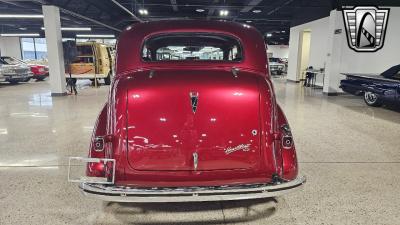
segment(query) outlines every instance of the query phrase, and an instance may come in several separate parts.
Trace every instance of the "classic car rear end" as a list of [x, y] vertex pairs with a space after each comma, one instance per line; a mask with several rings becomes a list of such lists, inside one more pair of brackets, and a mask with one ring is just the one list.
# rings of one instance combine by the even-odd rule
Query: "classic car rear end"
[[[283, 112], [276, 103], [272, 84], [265, 66], [267, 62], [265, 47], [262, 37], [254, 28], [235, 23], [202, 21], [166, 21], [140, 24], [128, 28], [120, 37], [117, 49], [117, 73], [111, 89], [108, 101], [99, 116], [94, 131], [87, 161], [94, 160], [87, 164], [86, 178], [79, 184], [85, 194], [110, 201], [144, 202], [183, 201], [204, 201], [246, 199], [269, 197], [283, 194], [300, 186], [305, 182], [305, 177], [298, 176], [298, 168], [293, 138]], [[103, 179], [98, 182], [86, 181], [95, 177]]]

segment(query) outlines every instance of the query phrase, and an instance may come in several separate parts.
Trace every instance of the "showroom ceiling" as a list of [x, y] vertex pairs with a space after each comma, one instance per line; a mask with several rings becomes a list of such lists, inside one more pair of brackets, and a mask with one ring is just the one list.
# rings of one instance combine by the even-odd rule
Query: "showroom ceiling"
[[[92, 31], [64, 31], [63, 37], [73, 37], [77, 34], [87, 33], [96, 34], [113, 34], [118, 35], [119, 31], [128, 25], [140, 21], [147, 21], [169, 19], [195, 19], [228, 20], [251, 24], [264, 34], [268, 34], [268, 42], [276, 44], [287, 44], [289, 40], [289, 27], [327, 16], [332, 9], [347, 5], [368, 4], [372, 4], [376, 1], [326, 0], [30, 0], [0, 0], [0, 14], [41, 14], [41, 5], [48, 4], [59, 6], [61, 10], [62, 27], [90, 27]], [[28, 19], [0, 18], [0, 33], [24, 33], [39, 32], [43, 37], [43, 19]], [[391, 1], [380, 1], [392, 5], [399, 5], [399, 1], [393, 0]]]

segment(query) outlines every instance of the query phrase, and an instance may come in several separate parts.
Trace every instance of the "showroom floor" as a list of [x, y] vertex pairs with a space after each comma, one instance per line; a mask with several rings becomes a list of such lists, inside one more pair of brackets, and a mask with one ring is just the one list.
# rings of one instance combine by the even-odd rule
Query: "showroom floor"
[[66, 182], [67, 156], [86, 156], [88, 143], [96, 117], [106, 98], [108, 87], [96, 89], [88, 87], [80, 91], [78, 96], [50, 98], [49, 86], [46, 82], [15, 85], [0, 84], [0, 224], [155, 224], [329, 224], [399, 224], [400, 218], [400, 117], [399, 110], [387, 108], [368, 108], [360, 98], [351, 96], [329, 97], [322, 96], [320, 90], [305, 89], [294, 83], [287, 83], [279, 78], [275, 83], [275, 91], [292, 127], [297, 147], [301, 173], [307, 176], [308, 180], [303, 190], [283, 197], [254, 201], [164, 204], [126, 204], [108, 203], [83, 197], [76, 186]]

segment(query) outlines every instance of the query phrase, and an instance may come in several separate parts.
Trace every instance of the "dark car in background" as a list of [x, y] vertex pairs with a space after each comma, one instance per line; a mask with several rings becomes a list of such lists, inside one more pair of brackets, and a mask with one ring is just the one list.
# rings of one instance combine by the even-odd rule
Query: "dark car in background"
[[396, 104], [400, 104], [400, 65], [391, 68], [381, 74], [361, 74], [343, 73], [347, 79], [341, 80], [340, 87], [345, 92], [356, 95], [364, 95], [364, 100], [367, 105], [377, 107], [382, 105], [387, 102], [395, 103]]

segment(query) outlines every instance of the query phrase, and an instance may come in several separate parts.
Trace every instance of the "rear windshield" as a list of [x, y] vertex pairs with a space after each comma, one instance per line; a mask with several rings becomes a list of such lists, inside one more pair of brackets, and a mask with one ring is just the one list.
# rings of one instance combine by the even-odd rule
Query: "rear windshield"
[[77, 46], [77, 52], [78, 56], [89, 56], [93, 55], [93, 50], [91, 45], [80, 45], [82, 46]]
[[238, 40], [230, 36], [222, 35], [200, 33], [176, 33], [174, 34], [166, 34], [153, 37], [146, 40], [142, 49], [142, 59], [145, 61], [170, 61], [172, 60], [179, 61], [241, 61], [243, 56], [242, 48]]

